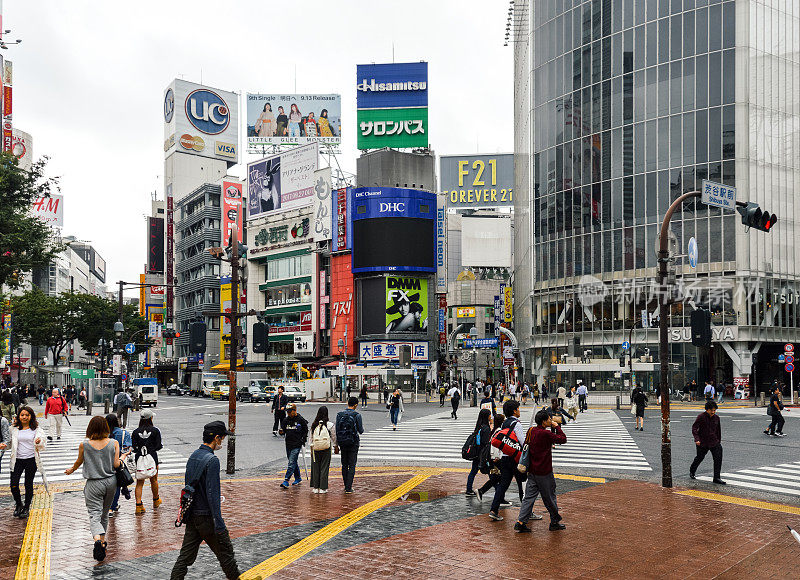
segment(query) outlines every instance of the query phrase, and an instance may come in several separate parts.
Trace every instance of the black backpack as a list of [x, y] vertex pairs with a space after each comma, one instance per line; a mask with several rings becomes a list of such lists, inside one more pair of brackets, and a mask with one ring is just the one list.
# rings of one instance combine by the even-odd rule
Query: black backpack
[[346, 445], [353, 445], [357, 443], [356, 426], [356, 422], [352, 413], [341, 412], [337, 415], [336, 430], [337, 442], [339, 446]]
[[491, 472], [493, 466], [493, 462], [491, 460], [491, 444], [487, 445], [484, 445], [480, 447], [478, 459], [479, 469], [480, 473], [487, 475]]
[[459, 390], [455, 390], [453, 394], [452, 399], [457, 401], [461, 399], [461, 395]]
[[462, 448], [462, 459], [470, 461], [478, 459], [481, 449], [477, 442], [479, 430], [470, 434]]

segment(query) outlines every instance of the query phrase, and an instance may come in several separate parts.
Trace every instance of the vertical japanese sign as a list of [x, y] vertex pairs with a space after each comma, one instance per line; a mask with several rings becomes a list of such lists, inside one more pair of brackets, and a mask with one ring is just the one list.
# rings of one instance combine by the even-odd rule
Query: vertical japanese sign
[[338, 340], [341, 339], [346, 342], [346, 354], [351, 356], [356, 354], [353, 338], [355, 334], [354, 283], [350, 256], [346, 254], [331, 255], [330, 312], [331, 310], [330, 335], [331, 356], [341, 356], [338, 347]]
[[240, 243], [243, 241], [242, 226], [243, 200], [243, 186], [241, 182], [229, 180], [222, 180], [222, 216], [223, 234], [222, 245], [226, 246], [230, 243], [231, 233], [234, 228], [237, 232], [237, 238]]
[[323, 241], [330, 240], [332, 235], [331, 224], [332, 199], [331, 172], [331, 168], [325, 168], [315, 172], [314, 179], [313, 212], [311, 230], [314, 241]]
[[[229, 317], [223, 316], [220, 325], [220, 364], [230, 360], [229, 356], [231, 340], [231, 321]], [[232, 310], [232, 286], [229, 275], [221, 278], [220, 293], [220, 305], [222, 314], [229, 314]]]
[[173, 187], [171, 183], [166, 185], [166, 218], [167, 222], [166, 245], [166, 321], [172, 325], [174, 312], [174, 293], [173, 289], [174, 277], [174, 210]]
[[318, 283], [319, 291], [319, 329], [324, 331], [327, 327], [327, 317], [326, 315], [327, 309], [326, 307], [330, 300], [330, 298], [327, 294], [326, 287], [326, 273], [324, 269], [319, 271], [319, 279]]
[[513, 304], [512, 285], [504, 285], [503, 290], [503, 321], [507, 323], [512, 322], [513, 316]]
[[447, 347], [447, 299], [446, 294], [440, 294], [438, 295], [439, 339], [440, 349], [446, 351]]
[[4, 353], [2, 357], [0, 366], [5, 366], [7, 358], [11, 352], [12, 315], [10, 309], [10, 300], [5, 300], [3, 304], [2, 317], [2, 325], [4, 332]]
[[13, 69], [11, 61], [4, 59], [2, 65], [3, 104], [3, 120], [2, 124], [3, 138], [3, 151], [8, 152], [12, 151], [13, 143], [13, 137], [12, 114], [13, 110], [12, 91]]
[[436, 293], [447, 293], [447, 219], [446, 198], [441, 195], [437, 195], [437, 213], [436, 236]]
[[498, 337], [500, 336], [500, 331], [501, 315], [502, 303], [500, 297], [496, 295], [494, 298], [494, 322], [495, 336]]
[[334, 203], [333, 240], [333, 251], [342, 251], [348, 249], [348, 188], [341, 188], [336, 190]]
[[150, 217], [148, 220], [148, 264], [147, 269], [148, 273], [163, 273], [164, 269], [164, 218]]

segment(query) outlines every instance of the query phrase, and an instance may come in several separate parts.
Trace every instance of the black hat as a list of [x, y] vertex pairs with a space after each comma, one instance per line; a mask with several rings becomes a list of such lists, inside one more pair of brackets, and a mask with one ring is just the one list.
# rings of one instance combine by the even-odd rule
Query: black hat
[[420, 295], [421, 294], [417, 293], [410, 295], [404, 293], [399, 296], [392, 296], [393, 305], [386, 310], [386, 314], [394, 314], [399, 312], [399, 308], [400, 304], [407, 303], [418, 300]]
[[209, 433], [218, 436], [225, 437], [223, 436], [234, 435], [228, 431], [223, 421], [217, 420], [206, 424], [203, 429], [204, 433]]

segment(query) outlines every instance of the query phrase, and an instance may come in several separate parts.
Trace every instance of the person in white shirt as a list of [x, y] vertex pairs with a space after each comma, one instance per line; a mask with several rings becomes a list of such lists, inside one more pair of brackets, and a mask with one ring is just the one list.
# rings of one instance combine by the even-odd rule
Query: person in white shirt
[[578, 403], [580, 412], [588, 411], [587, 400], [588, 390], [585, 384], [581, 384], [577, 387]]
[[713, 385], [708, 382], [707, 381], [704, 390], [704, 395], [707, 401], [708, 400], [713, 400], [715, 395], [715, 390], [713, 386]]
[[452, 407], [451, 417], [457, 420], [457, 412], [458, 408], [461, 398], [461, 392], [457, 385], [451, 388], [448, 392], [450, 399]]

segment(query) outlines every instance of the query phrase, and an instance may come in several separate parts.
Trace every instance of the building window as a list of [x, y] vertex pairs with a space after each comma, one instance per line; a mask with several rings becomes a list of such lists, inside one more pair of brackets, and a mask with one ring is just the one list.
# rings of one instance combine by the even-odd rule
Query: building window
[[307, 282], [297, 284], [292, 284], [272, 287], [268, 288], [264, 291], [265, 297], [265, 304], [267, 307], [274, 306], [279, 306], [311, 302], [311, 285]]

